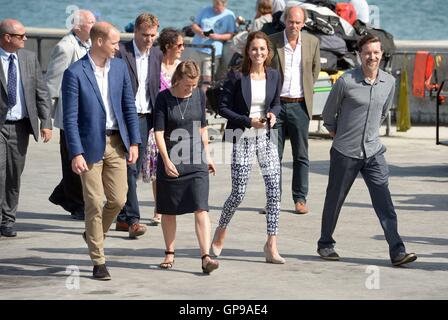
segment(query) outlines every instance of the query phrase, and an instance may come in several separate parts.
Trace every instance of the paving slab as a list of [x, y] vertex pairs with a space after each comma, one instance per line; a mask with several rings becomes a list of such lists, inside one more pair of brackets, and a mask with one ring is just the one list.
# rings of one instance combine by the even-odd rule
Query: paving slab
[[[448, 146], [435, 145], [435, 127], [414, 127], [404, 134], [392, 130], [390, 137], [381, 137], [388, 150], [386, 155], [390, 168], [390, 188], [399, 220], [399, 231], [409, 252], [417, 252], [418, 260], [405, 267], [392, 267], [388, 257], [388, 248], [362, 178], [356, 179], [343, 207], [335, 234], [336, 246], [342, 261], [332, 262], [321, 260], [316, 253], [316, 243], [320, 235], [321, 216], [328, 176], [330, 140], [319, 137], [310, 137], [310, 189], [308, 201], [311, 212], [305, 215], [294, 215], [290, 190], [292, 167], [290, 143], [286, 146], [283, 171], [283, 191], [278, 240], [280, 253], [288, 262], [284, 265], [265, 264], [263, 249], [266, 238], [266, 217], [259, 213], [265, 202], [264, 185], [259, 169], [255, 166], [250, 179], [245, 198], [231, 222], [222, 255], [219, 259], [220, 269], [207, 276], [201, 272], [200, 255], [194, 229], [194, 215], [178, 216], [175, 265], [171, 270], [160, 270], [157, 265], [163, 260], [164, 244], [161, 227], [148, 226], [148, 233], [136, 240], [127, 239], [127, 233], [112, 230], [108, 233], [105, 252], [113, 280], [106, 282], [96, 281], [91, 278], [92, 268], [86, 245], [81, 236], [84, 229], [84, 222], [72, 220], [67, 212], [47, 200], [61, 176], [57, 130], [53, 140], [48, 144], [31, 142], [23, 175], [17, 224], [18, 236], [14, 238], [0, 237], [0, 299], [139, 299], [186, 300], [245, 299], [252, 300], [347, 299], [448, 299]], [[230, 164], [222, 160], [217, 166], [218, 174], [210, 179], [210, 214], [213, 231], [217, 224], [222, 206], [231, 190]], [[138, 189], [143, 223], [148, 223], [154, 211], [151, 185], [139, 182]], [[216, 141], [211, 144], [216, 156], [220, 158], [229, 158], [231, 147]], [[441, 127], [441, 138], [448, 141], [448, 128]], [[312, 121], [311, 133], [317, 131], [317, 122]], [[224, 148], [224, 156], [219, 155]]]

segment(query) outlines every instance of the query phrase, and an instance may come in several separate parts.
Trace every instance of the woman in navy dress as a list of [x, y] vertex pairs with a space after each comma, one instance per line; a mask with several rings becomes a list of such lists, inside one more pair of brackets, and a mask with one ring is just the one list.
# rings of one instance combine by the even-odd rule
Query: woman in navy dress
[[172, 78], [172, 87], [159, 93], [155, 107], [155, 122], [154, 127], [157, 146], [159, 150], [157, 165], [157, 212], [162, 214], [162, 226], [166, 247], [165, 258], [160, 267], [166, 269], [172, 268], [174, 261], [174, 251], [176, 227], [176, 215], [195, 212], [195, 227], [202, 258], [202, 269], [204, 273], [209, 273], [219, 267], [218, 262], [210, 258], [209, 254], [211, 226], [208, 213], [209, 179], [209, 172], [215, 174], [215, 165], [209, 155], [205, 111], [205, 95], [197, 87], [200, 74], [198, 66], [192, 61], [183, 61], [177, 67]]

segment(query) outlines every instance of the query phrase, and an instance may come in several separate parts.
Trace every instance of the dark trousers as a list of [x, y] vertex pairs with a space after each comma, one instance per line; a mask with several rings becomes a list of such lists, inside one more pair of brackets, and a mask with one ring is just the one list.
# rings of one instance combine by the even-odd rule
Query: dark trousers
[[333, 248], [336, 241], [332, 238], [342, 206], [351, 187], [355, 179], [360, 172], [368, 188], [374, 209], [377, 215], [384, 232], [387, 241], [389, 245], [389, 253], [391, 258], [395, 257], [401, 252], [405, 252], [405, 247], [398, 233], [397, 226], [397, 217], [391, 197], [388, 185], [389, 171], [384, 155], [384, 150], [369, 158], [365, 159], [356, 159], [345, 156], [333, 148], [330, 150], [330, 167], [329, 178], [323, 212], [322, 221], [321, 237], [318, 242], [318, 248]]
[[309, 118], [305, 102], [299, 103], [282, 103], [282, 109], [278, 117], [274, 128], [277, 129], [278, 139], [278, 151], [280, 162], [282, 160], [286, 136], [289, 135], [292, 149], [293, 161], [292, 196], [294, 203], [301, 201], [305, 202], [308, 194], [309, 182], [309, 169], [308, 146], [308, 138], [310, 118]]
[[50, 197], [55, 202], [63, 207], [67, 211], [72, 213], [76, 211], [79, 212], [84, 212], [84, 205], [81, 180], [80, 176], [73, 172], [66, 142], [64, 130], [60, 129], [60, 150], [62, 174], [62, 178], [59, 184], [55, 188]]
[[127, 179], [128, 185], [127, 200], [125, 206], [118, 215], [117, 221], [122, 222], [126, 222], [130, 225], [139, 222], [140, 216], [139, 204], [137, 194], [137, 180], [142, 168], [142, 162], [147, 149], [147, 144], [149, 132], [153, 125], [152, 114], [147, 114], [144, 116], [139, 116], [139, 124], [140, 134], [142, 142], [139, 146], [137, 163], [127, 166]]
[[16, 220], [16, 214], [18, 206], [21, 178], [22, 173], [24, 169], [27, 150], [29, 144], [30, 124], [28, 118], [14, 122], [15, 123], [6, 122], [1, 129], [0, 136], [0, 204], [1, 208], [0, 223], [2, 227], [13, 227]]

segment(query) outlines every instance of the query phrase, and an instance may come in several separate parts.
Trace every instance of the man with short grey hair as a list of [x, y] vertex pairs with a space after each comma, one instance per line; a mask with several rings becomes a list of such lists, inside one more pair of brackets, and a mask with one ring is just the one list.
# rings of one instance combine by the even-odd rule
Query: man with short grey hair
[[342, 205], [356, 177], [360, 172], [368, 188], [374, 209], [379, 219], [389, 246], [389, 255], [394, 266], [405, 264], [416, 260], [417, 256], [413, 253], [406, 253], [405, 247], [401, 238], [398, 233], [397, 218], [388, 185], [389, 171], [384, 155], [386, 149], [381, 143], [379, 137], [379, 129], [387, 114], [393, 102], [395, 86], [395, 79], [390, 75], [379, 69], [379, 65], [383, 52], [379, 38], [372, 35], [367, 35], [360, 40], [359, 45], [362, 66], [347, 72], [339, 78], [333, 87], [328, 98], [322, 114], [325, 126], [334, 139], [330, 154], [330, 166], [328, 187], [323, 210], [321, 236], [318, 242], [318, 253], [324, 260], [339, 260], [339, 256], [334, 249], [335, 241], [333, 235]]
[[21, 177], [24, 168], [30, 133], [38, 140], [39, 132], [44, 142], [48, 142], [52, 136], [52, 127], [50, 113], [50, 100], [36, 55], [32, 52], [23, 49], [27, 39], [24, 26], [18, 21], [13, 19], [6, 19], [0, 22], [0, 87], [2, 88], [0, 98], [0, 232], [3, 237], [14, 237], [18, 234], [15, 230], [16, 214], [18, 206]]
[[60, 149], [62, 173], [62, 179], [49, 197], [49, 201], [56, 205], [59, 205], [67, 211], [71, 213], [72, 218], [78, 220], [84, 220], [84, 203], [82, 193], [82, 187], [80, 177], [72, 171], [67, 149], [63, 124], [63, 111], [61, 95], [61, 86], [63, 73], [70, 65], [84, 56], [90, 47], [90, 31], [96, 20], [92, 12], [85, 10], [77, 10], [74, 15], [72, 30], [60, 40], [52, 51], [46, 75], [46, 81], [50, 94], [52, 100], [53, 108], [54, 126], [60, 129]]

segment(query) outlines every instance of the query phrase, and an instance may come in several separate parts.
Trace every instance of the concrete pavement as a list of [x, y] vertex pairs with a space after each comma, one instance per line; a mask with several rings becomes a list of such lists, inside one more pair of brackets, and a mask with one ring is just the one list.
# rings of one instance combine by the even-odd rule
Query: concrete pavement
[[[291, 153], [289, 142], [285, 152], [283, 179], [283, 194], [278, 243], [280, 252], [287, 262], [284, 266], [264, 263], [263, 247], [266, 237], [266, 217], [257, 212], [265, 205], [264, 185], [258, 169], [253, 170], [245, 199], [232, 220], [220, 260], [220, 268], [209, 276], [202, 275], [200, 255], [194, 229], [193, 214], [178, 217], [175, 265], [170, 271], [158, 269], [158, 265], [163, 259], [164, 243], [161, 227], [148, 227], [148, 233], [137, 240], [129, 240], [126, 233], [111, 230], [106, 241], [107, 261], [113, 281], [102, 282], [91, 279], [92, 268], [86, 245], [81, 236], [84, 229], [84, 222], [75, 221], [61, 208], [50, 203], [47, 199], [60, 177], [58, 135], [47, 145], [31, 142], [23, 177], [17, 225], [18, 238], [0, 238], [0, 299], [268, 299], [448, 299], [448, 146], [435, 146], [435, 127], [414, 127], [406, 133], [397, 133], [393, 127], [391, 136], [381, 138], [388, 149], [386, 155], [391, 171], [390, 188], [399, 219], [399, 230], [408, 251], [417, 253], [419, 259], [408, 266], [399, 268], [392, 267], [388, 257], [388, 248], [381, 228], [371, 205], [367, 189], [361, 177], [356, 180], [342, 210], [335, 234], [336, 248], [341, 257], [339, 262], [322, 261], [316, 254], [316, 243], [320, 234], [321, 215], [328, 175], [330, 139], [310, 138], [310, 152], [311, 166], [309, 204], [311, 211], [308, 215], [295, 215], [289, 189], [291, 181]], [[218, 174], [211, 178], [210, 198], [212, 230], [216, 227], [221, 208], [231, 189], [229, 164], [218, 164]], [[139, 183], [139, 193], [143, 222], [148, 222], [153, 213], [151, 185]], [[448, 141], [448, 128], [442, 128], [441, 137]], [[212, 146], [216, 153], [221, 149], [221, 142], [214, 142]], [[231, 148], [225, 147], [227, 158]]]

